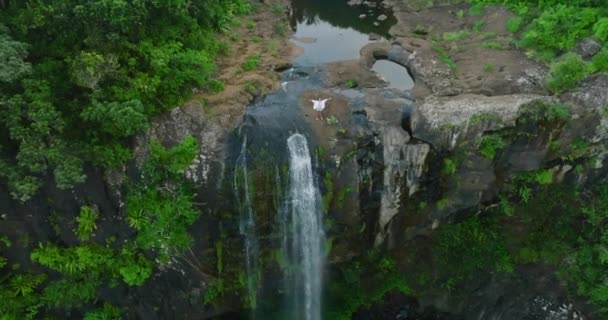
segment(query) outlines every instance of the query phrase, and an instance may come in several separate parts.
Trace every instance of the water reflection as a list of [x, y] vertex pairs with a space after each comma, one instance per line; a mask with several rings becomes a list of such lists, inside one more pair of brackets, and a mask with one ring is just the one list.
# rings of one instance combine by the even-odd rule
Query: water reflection
[[378, 60], [373, 64], [372, 70], [376, 72], [383, 79], [388, 82], [389, 88], [393, 88], [402, 91], [411, 90], [414, 86], [414, 82], [406, 68], [398, 64], [391, 61], [385, 60]]
[[[349, 6], [346, 0], [292, 0], [290, 19], [291, 27], [295, 30], [294, 43], [305, 50], [294, 62], [299, 65], [313, 65], [358, 58], [360, 49], [370, 42], [369, 33], [375, 33], [388, 38], [388, 30], [396, 21], [390, 11], [380, 5], [380, 1], [371, 1], [376, 4], [373, 8], [365, 5]], [[379, 15], [387, 15], [387, 19], [383, 21], [376, 20]], [[359, 17], [365, 14], [365, 18]]]

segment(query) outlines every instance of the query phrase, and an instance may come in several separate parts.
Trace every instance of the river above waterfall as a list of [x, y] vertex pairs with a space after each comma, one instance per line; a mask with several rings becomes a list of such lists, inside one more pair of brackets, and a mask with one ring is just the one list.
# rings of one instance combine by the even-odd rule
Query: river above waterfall
[[371, 42], [371, 38], [389, 37], [388, 31], [395, 21], [391, 11], [383, 5], [381, 1], [368, 1], [369, 5], [361, 6], [349, 6], [346, 0], [333, 1], [321, 0], [293, 0], [291, 4], [290, 21], [292, 29], [295, 31], [292, 42], [303, 50], [302, 54], [297, 57], [294, 62], [298, 65], [314, 65], [358, 58], [360, 49]]

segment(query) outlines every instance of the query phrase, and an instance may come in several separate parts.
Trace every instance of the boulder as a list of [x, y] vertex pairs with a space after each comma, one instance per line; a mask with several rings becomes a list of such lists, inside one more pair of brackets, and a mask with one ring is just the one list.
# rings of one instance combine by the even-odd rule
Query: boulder
[[381, 39], [381, 36], [378, 34], [372, 32], [372, 33], [369, 34], [369, 40], [371, 41], [375, 41]]
[[576, 53], [580, 55], [584, 59], [589, 59], [593, 57], [595, 55], [602, 49], [602, 45], [596, 40], [593, 38], [589, 37], [582, 40], [576, 45], [576, 50], [575, 48]]
[[412, 118], [412, 133], [415, 138], [429, 142], [436, 148], [451, 151], [462, 141], [471, 141], [480, 136], [486, 131], [492, 131], [514, 126], [522, 106], [533, 101], [540, 100], [549, 101], [550, 97], [530, 94], [520, 94], [488, 97], [483, 95], [465, 94], [453, 97], [439, 97], [431, 96], [421, 105], [417, 107]]

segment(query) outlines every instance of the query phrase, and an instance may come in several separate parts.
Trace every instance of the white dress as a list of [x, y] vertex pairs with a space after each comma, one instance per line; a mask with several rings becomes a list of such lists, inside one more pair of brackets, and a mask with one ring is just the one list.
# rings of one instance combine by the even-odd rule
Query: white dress
[[313, 103], [313, 109], [316, 111], [321, 112], [325, 109], [326, 105], [326, 100], [327, 102], [330, 98], [326, 99], [320, 100], [311, 100]]

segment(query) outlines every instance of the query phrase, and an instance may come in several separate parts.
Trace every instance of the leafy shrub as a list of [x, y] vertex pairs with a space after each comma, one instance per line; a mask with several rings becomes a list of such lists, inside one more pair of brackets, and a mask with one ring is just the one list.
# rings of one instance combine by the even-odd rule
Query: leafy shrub
[[275, 14], [280, 15], [284, 13], [285, 13], [286, 7], [285, 9], [285, 5], [278, 3], [276, 3], [272, 5], [272, 12]]
[[482, 29], [485, 24], [483, 21], [478, 21], [473, 24], [472, 29], [473, 31], [478, 32]]
[[431, 49], [437, 53], [437, 58], [448, 66], [454, 75], [458, 74], [457, 66], [455, 62], [449, 55], [447, 51], [442, 47], [437, 44], [433, 44]]
[[12, 277], [9, 282], [9, 286], [13, 292], [14, 296], [26, 296], [31, 295], [38, 286], [46, 280], [46, 275], [42, 274], [37, 275], [29, 274], [19, 274]]
[[516, 16], [509, 18], [509, 20], [507, 22], [507, 30], [512, 33], [516, 33], [520, 30], [522, 26], [524, 21], [522, 17]]
[[596, 37], [605, 43], [608, 43], [608, 19], [607, 17], [603, 17], [598, 20], [595, 24], [593, 28], [594, 33]]
[[483, 68], [484, 72], [489, 73], [491, 73], [495, 71], [495, 66], [492, 64], [484, 64]]
[[187, 248], [192, 241], [187, 229], [198, 217], [199, 213], [193, 205], [193, 194], [182, 174], [192, 162], [198, 151], [198, 147], [195, 139], [189, 136], [180, 144], [169, 149], [165, 149], [157, 142], [151, 142], [151, 158], [144, 164], [143, 181], [127, 195], [127, 220], [130, 226], [138, 231], [136, 243], [142, 248], [157, 250], [163, 260], [167, 260], [173, 250]]
[[327, 298], [329, 307], [324, 310], [323, 318], [341, 320], [352, 319], [352, 315], [360, 308], [381, 300], [388, 292], [395, 290], [405, 294], [411, 294], [411, 290], [402, 274], [397, 268], [395, 261], [390, 257], [384, 256], [377, 251], [373, 250], [365, 255], [344, 263], [337, 268], [337, 272], [334, 279], [329, 283], [328, 294]]
[[501, 42], [497, 41], [484, 41], [481, 46], [484, 48], [493, 49], [503, 49], [504, 47], [504, 46]]
[[129, 256], [124, 259], [125, 263], [117, 269], [122, 278], [125, 283], [131, 286], [140, 286], [151, 276], [152, 272], [152, 265], [150, 261], [145, 258], [141, 253], [137, 257]]
[[247, 81], [244, 86], [244, 89], [248, 92], [253, 95], [257, 95], [259, 92], [257, 85], [255, 81]]
[[479, 16], [483, 14], [484, 10], [484, 5], [480, 4], [475, 4], [471, 6], [469, 10], [469, 14], [472, 16]]
[[88, 206], [83, 206], [81, 208], [79, 217], [76, 218], [78, 225], [76, 232], [77, 236], [80, 241], [88, 241], [90, 238], [92, 233], [97, 227], [96, 222], [98, 215], [96, 211], [92, 208]]
[[96, 245], [90, 244], [75, 247], [65, 248], [61, 248], [53, 244], [43, 244], [41, 243], [38, 248], [34, 249], [31, 254], [31, 259], [51, 269], [73, 276], [80, 276], [86, 274], [93, 276], [99, 276], [111, 267], [111, 262], [113, 255], [112, 249]]
[[100, 284], [98, 280], [93, 278], [88, 277], [81, 280], [69, 280], [65, 279], [56, 281], [51, 283], [43, 290], [42, 297], [42, 301], [48, 306], [52, 308], [58, 308], [71, 309], [81, 307], [87, 303], [94, 301], [97, 297], [97, 289]]
[[482, 37], [484, 40], [488, 40], [495, 39], [497, 36], [498, 35], [494, 32], [484, 32], [483, 34], [482, 32]]
[[493, 134], [484, 136], [479, 149], [481, 154], [485, 157], [491, 160], [495, 157], [497, 152], [507, 146], [506, 142], [503, 139], [500, 135], [496, 134]]
[[211, 281], [207, 287], [204, 294], [203, 299], [203, 303], [207, 305], [216, 302], [218, 298], [220, 298], [224, 293], [224, 283], [223, 279], [219, 278], [216, 278]]
[[208, 86], [208, 87], [211, 92], [218, 93], [223, 91], [225, 87], [223, 82], [221, 80], [213, 79], [209, 81]]
[[5, 276], [0, 284], [0, 310], [0, 317], [7, 320], [18, 319], [35, 319], [42, 305], [38, 292], [41, 285], [46, 279], [46, 275], [42, 274], [38, 275], [28, 274], [20, 274], [12, 276], [9, 275]]
[[241, 65], [242, 69], [245, 71], [251, 71], [257, 69], [260, 62], [260, 57], [257, 55], [251, 55], [253, 56], [249, 56]]
[[569, 119], [571, 115], [571, 113], [570, 109], [567, 105], [561, 104], [549, 104], [544, 111], [544, 116], [546, 120], [551, 121], [559, 120], [564, 121]]
[[451, 175], [455, 174], [455, 173], [457, 169], [457, 163], [454, 159], [448, 158], [444, 158], [443, 162], [442, 173], [447, 176], [451, 176]]
[[466, 30], [460, 30], [462, 31], [451, 32], [447, 32], [443, 33], [442, 38], [445, 41], [453, 41], [462, 40], [470, 37], [470, 32]]
[[593, 196], [585, 198], [585, 203], [582, 212], [585, 222], [583, 231], [590, 230], [594, 230], [591, 232], [582, 232], [577, 234], [584, 236], [579, 240], [581, 244], [577, 248], [570, 256], [565, 259], [566, 263], [560, 273], [561, 277], [570, 281], [576, 288], [578, 294], [588, 297], [604, 314], [608, 313], [608, 295], [604, 281], [607, 270], [608, 271], [606, 247], [606, 238], [608, 234], [601, 226], [605, 225], [608, 209], [608, 184], [604, 183], [595, 188]]
[[555, 62], [551, 64], [550, 70], [545, 80], [545, 84], [549, 90], [555, 93], [560, 93], [571, 88], [579, 81], [585, 78], [590, 73], [590, 67], [580, 56], [574, 53], [568, 53]]
[[608, 48], [604, 48], [604, 49], [595, 55], [592, 60], [592, 67], [594, 72], [605, 71], [603, 72], [608, 72]]
[[538, 18], [534, 20], [527, 31], [523, 34], [523, 44], [527, 47], [531, 48], [537, 51], [544, 57], [549, 58], [554, 56], [558, 52], [566, 51], [574, 47], [578, 39], [590, 35], [592, 31], [592, 28], [598, 17], [598, 10], [591, 8], [582, 8], [561, 4], [546, 8]]
[[511, 258], [508, 252], [503, 238], [493, 224], [482, 221], [474, 216], [459, 224], [448, 224], [439, 229], [434, 247], [434, 261], [443, 274], [443, 280], [447, 289], [453, 289], [453, 285], [457, 284], [481, 272], [493, 270], [504, 272], [512, 272], [513, 266]]
[[[11, 246], [11, 243], [6, 236], [0, 236], [0, 249], [4, 246], [8, 248], [9, 247]], [[3, 257], [2, 256], [1, 254], [2, 250], [0, 250], [0, 269], [2, 269], [7, 263], [7, 259]]]
[[345, 82], [345, 86], [349, 88], [356, 88], [358, 86], [358, 82], [355, 80], [346, 80]]
[[122, 319], [121, 313], [120, 309], [109, 304], [105, 303], [102, 308], [99, 308], [92, 311], [87, 312], [84, 316], [83, 320], [118, 320]]
[[151, 156], [150, 160], [145, 163], [144, 174], [148, 181], [152, 183], [159, 182], [164, 179], [171, 179], [178, 178], [188, 167], [192, 162], [198, 151], [198, 146], [196, 140], [191, 136], [187, 136], [181, 143], [167, 150], [156, 140], [151, 142], [150, 147]]
[[553, 173], [549, 170], [544, 170], [540, 171], [535, 174], [535, 179], [538, 184], [543, 185], [551, 184], [553, 181]]

